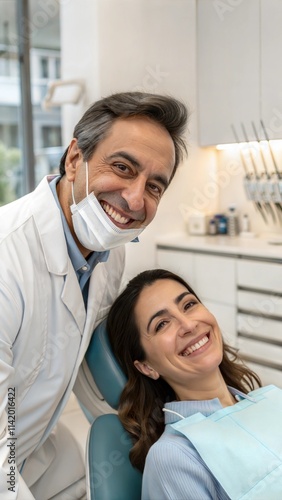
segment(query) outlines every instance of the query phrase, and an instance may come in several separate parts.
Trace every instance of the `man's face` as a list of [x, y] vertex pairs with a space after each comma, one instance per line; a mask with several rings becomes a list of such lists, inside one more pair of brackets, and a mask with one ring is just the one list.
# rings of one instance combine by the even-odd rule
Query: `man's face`
[[[107, 135], [97, 146], [92, 157], [88, 162], [89, 182], [89, 193], [93, 192], [104, 210], [115, 225], [122, 229], [137, 228], [148, 225], [154, 218], [160, 200], [171, 178], [175, 162], [175, 151], [173, 142], [168, 132], [158, 124], [145, 117], [119, 118], [114, 122]], [[86, 172], [85, 165], [80, 154], [73, 176], [75, 202], [79, 203], [86, 195]]]

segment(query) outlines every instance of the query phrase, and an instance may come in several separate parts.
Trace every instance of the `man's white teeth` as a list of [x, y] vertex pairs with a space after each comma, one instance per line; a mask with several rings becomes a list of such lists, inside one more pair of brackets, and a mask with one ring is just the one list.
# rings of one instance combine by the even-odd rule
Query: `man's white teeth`
[[183, 356], [188, 356], [193, 352], [197, 350], [208, 342], [209, 340], [208, 336], [204, 336], [200, 341], [189, 347], [184, 350], [181, 354]]
[[126, 218], [122, 216], [114, 210], [111, 206], [106, 203], [102, 202], [104, 203], [101, 203], [102, 207], [107, 214], [114, 220], [119, 223], [124, 224], [128, 223], [130, 219], [131, 218]]

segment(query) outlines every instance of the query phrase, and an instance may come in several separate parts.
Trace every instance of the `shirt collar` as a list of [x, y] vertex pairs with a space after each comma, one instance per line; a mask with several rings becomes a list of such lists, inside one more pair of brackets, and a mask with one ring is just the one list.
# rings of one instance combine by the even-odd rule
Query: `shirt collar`
[[94, 252], [89, 256], [87, 261], [83, 256], [78, 248], [72, 235], [68, 224], [65, 217], [60, 203], [58, 197], [56, 187], [57, 184], [61, 178], [61, 176], [57, 174], [51, 181], [49, 185], [61, 213], [62, 223], [67, 245], [68, 253], [71, 261], [76, 272], [85, 267], [89, 270], [93, 269], [98, 260], [101, 262], [107, 261], [109, 255], [109, 251], [99, 252]]
[[[222, 409], [222, 406], [218, 398], [215, 398], [210, 400], [188, 401], [175, 401], [165, 404], [164, 408], [170, 411], [164, 411], [165, 425], [172, 424], [178, 422], [182, 418], [190, 417], [191, 416], [198, 412], [202, 413], [206, 417], [210, 415], [216, 411]], [[228, 388], [232, 395], [239, 401], [242, 399], [248, 399], [253, 401], [252, 397], [232, 387], [228, 386]]]

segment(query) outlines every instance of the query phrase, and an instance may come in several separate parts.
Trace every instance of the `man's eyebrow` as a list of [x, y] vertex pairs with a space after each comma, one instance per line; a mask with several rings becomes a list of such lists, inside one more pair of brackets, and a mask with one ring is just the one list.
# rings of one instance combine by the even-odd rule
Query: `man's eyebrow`
[[[141, 165], [139, 161], [133, 156], [125, 151], [117, 151], [108, 157], [109, 160], [115, 160], [113, 159], [123, 158], [131, 163], [135, 168], [140, 169], [141, 169]], [[162, 175], [155, 175], [153, 179], [163, 185], [165, 191], [169, 184], [169, 179]]]
[[111, 160], [117, 159], [121, 157], [122, 158], [126, 159], [128, 161], [137, 168], [141, 168], [140, 162], [133, 156], [130, 154], [124, 151], [118, 151], [107, 157]]
[[[149, 328], [153, 320], [158, 317], [168, 313], [168, 310], [166, 309], [161, 309], [152, 315], [148, 322], [147, 327], [147, 333], [149, 330]], [[192, 295], [191, 292], [187, 291], [186, 291], [182, 293], [174, 299], [175, 304], [179, 304], [182, 300], [182, 299], [188, 295]]]

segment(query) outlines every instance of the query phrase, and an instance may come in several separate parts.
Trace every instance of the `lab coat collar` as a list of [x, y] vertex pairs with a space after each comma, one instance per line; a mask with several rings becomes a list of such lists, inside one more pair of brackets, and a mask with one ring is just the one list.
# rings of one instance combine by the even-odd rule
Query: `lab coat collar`
[[60, 212], [50, 188], [49, 183], [55, 176], [45, 176], [34, 191], [33, 202], [35, 206], [33, 208], [35, 222], [37, 226], [45, 257], [47, 267], [49, 272], [58, 275], [66, 275], [68, 271], [67, 246], [64, 234]]

